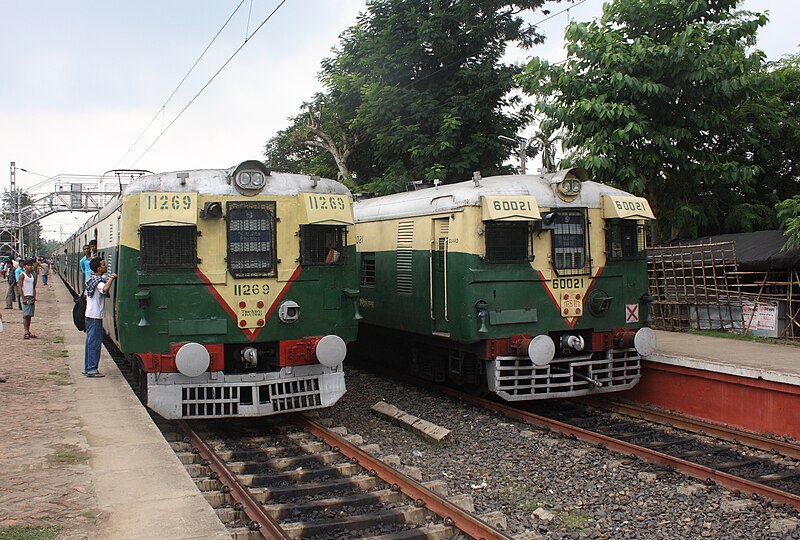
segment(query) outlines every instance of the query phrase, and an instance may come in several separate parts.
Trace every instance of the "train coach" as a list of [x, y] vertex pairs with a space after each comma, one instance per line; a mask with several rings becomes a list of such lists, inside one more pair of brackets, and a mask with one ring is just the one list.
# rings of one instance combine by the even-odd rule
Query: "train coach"
[[142, 176], [132, 181], [117, 199], [87, 222], [59, 251], [57, 269], [74, 291], [81, 292], [84, 283], [79, 264], [84, 244], [96, 243], [97, 251], [119, 277], [107, 303], [104, 328], [117, 347], [130, 358], [139, 372], [140, 386], [149, 408], [166, 418], [201, 418], [259, 416], [332, 406], [345, 392], [343, 365], [347, 342], [356, 339], [358, 320], [357, 268], [346, 242], [347, 227], [353, 223], [351, 193], [338, 181], [269, 171], [259, 161], [247, 161], [232, 169], [194, 170]]
[[356, 224], [353, 237], [359, 261], [362, 321], [357, 350], [362, 357], [388, 341], [416, 375], [437, 382], [448, 382], [497, 395], [509, 401], [570, 397], [631, 389], [640, 379], [640, 358], [655, 351], [655, 333], [646, 325], [649, 309], [647, 266], [645, 255], [645, 224], [654, 217], [647, 200], [588, 179], [587, 170], [576, 168], [549, 174], [481, 178], [477, 172], [471, 181], [357, 201], [354, 206]]

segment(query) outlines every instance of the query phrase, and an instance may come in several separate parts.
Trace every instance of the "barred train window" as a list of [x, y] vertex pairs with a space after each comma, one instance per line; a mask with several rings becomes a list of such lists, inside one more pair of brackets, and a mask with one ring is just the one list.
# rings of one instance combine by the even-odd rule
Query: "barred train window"
[[275, 224], [275, 203], [271, 201], [244, 201], [227, 203], [228, 265], [230, 273], [235, 277], [270, 277], [276, 275]]
[[344, 265], [344, 248], [346, 236], [346, 228], [342, 226], [318, 225], [301, 225], [300, 232], [301, 264], [306, 265]]
[[591, 272], [590, 262], [587, 255], [586, 220], [585, 210], [559, 210], [555, 212], [552, 240], [553, 258], [553, 265], [557, 275], [579, 275]]
[[376, 287], [375, 261], [375, 252], [363, 252], [361, 260], [360, 285], [364, 287]]
[[530, 233], [530, 221], [513, 221], [509, 222], [495, 221], [486, 221], [485, 226], [486, 261], [490, 263], [508, 263], [527, 262], [531, 260], [533, 252], [532, 237]]
[[644, 258], [645, 254], [644, 239], [644, 228], [642, 224], [634, 220], [622, 219], [608, 219], [606, 222], [606, 252], [607, 258], [613, 260], [636, 259]]
[[140, 266], [142, 270], [152, 271], [178, 269], [189, 269], [197, 267], [197, 230], [195, 226], [142, 226], [140, 230]]

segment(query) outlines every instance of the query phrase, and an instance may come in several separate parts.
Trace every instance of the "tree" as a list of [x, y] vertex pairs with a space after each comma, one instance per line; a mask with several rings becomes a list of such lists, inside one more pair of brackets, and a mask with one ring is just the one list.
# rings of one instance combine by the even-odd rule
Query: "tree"
[[[8, 190], [4, 190], [2, 197], [2, 218], [8, 223], [13, 224], [18, 240], [19, 234], [16, 225], [18, 221], [18, 208], [23, 208], [23, 224], [26, 220], [25, 207], [30, 205], [33, 201], [30, 195], [25, 191], [19, 189], [12, 192]], [[31, 254], [35, 254], [42, 244], [41, 231], [41, 227], [40, 223], [36, 222], [23, 227], [23, 240], [26, 247], [26, 255]]]
[[724, 221], [730, 208], [753, 193], [757, 166], [720, 152], [719, 140], [752, 136], [737, 131], [729, 116], [763, 88], [767, 77], [762, 68], [763, 54], [759, 51], [748, 52], [759, 27], [767, 23], [764, 15], [733, 11], [741, 0], [615, 0], [606, 4], [600, 21], [569, 24], [566, 33], [568, 60], [556, 66], [534, 57], [518, 80], [526, 91], [541, 98], [536, 107], [564, 132], [564, 144], [575, 163], [587, 167], [597, 179], [648, 197], [667, 233], [660, 236], [687, 237], [712, 229]]
[[475, 169], [486, 175], [509, 171], [503, 164], [512, 149], [498, 135], [514, 136], [530, 119], [530, 108], [524, 106], [518, 96], [510, 95], [518, 68], [499, 62], [511, 41], [529, 47], [543, 39], [518, 16], [521, 10], [539, 8], [544, 0], [501, 1], [479, 0], [371, 0], [355, 25], [344, 32], [333, 57], [324, 60], [320, 76], [326, 92], [313, 101], [314, 107], [305, 113], [306, 123], [295, 122], [292, 132], [307, 135], [296, 139], [308, 147], [320, 147], [334, 157], [340, 172], [346, 169], [357, 181], [379, 192], [397, 191], [410, 181], [436, 179], [448, 182], [469, 178]]
[[751, 95], [747, 101], [728, 115], [728, 122], [732, 127], [729, 131], [730, 137], [721, 137], [716, 141], [715, 152], [727, 155], [741, 163], [748, 163], [759, 169], [754, 179], [755, 188], [726, 210], [726, 217], [719, 232], [738, 232], [778, 228], [779, 223], [776, 204], [800, 192], [800, 55], [791, 55], [765, 65], [765, 84], [762, 91]]

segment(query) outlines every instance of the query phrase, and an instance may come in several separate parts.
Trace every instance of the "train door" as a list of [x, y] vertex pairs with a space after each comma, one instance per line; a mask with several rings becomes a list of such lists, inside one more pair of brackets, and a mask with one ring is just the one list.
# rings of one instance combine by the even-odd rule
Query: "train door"
[[447, 255], [449, 232], [449, 217], [447, 218], [433, 220], [433, 238], [431, 244], [431, 298], [432, 308], [431, 313], [435, 333], [448, 334], [450, 330], [449, 325], [447, 287], [447, 269], [448, 259]]

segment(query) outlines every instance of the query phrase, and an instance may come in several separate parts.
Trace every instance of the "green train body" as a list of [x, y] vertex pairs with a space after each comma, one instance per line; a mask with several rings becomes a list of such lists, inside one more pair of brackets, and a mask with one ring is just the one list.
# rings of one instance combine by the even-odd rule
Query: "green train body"
[[611, 187], [588, 181], [586, 170], [572, 169], [552, 174], [475, 178], [471, 181], [358, 201], [354, 205], [356, 223], [353, 238], [359, 260], [362, 322], [358, 346], [361, 351], [393, 339], [394, 350], [409, 361], [413, 371], [424, 378], [486, 389], [508, 400], [527, 400], [585, 395], [629, 389], [640, 380], [640, 358], [654, 351], [655, 335], [645, 324], [649, 312], [644, 223], [653, 216], [647, 201]]
[[148, 406], [166, 418], [259, 416], [331, 406], [346, 392], [342, 365], [347, 343], [357, 337], [357, 273], [353, 248], [346, 247], [347, 226], [352, 224], [352, 197], [343, 184], [330, 180], [267, 171], [259, 161], [249, 161], [229, 170], [194, 170], [143, 176], [132, 181], [115, 201], [87, 222], [60, 250], [56, 266], [70, 286], [79, 293], [84, 286], [79, 264], [83, 246], [93, 240], [118, 280], [106, 305], [105, 331], [123, 353], [130, 357], [138, 367]]

